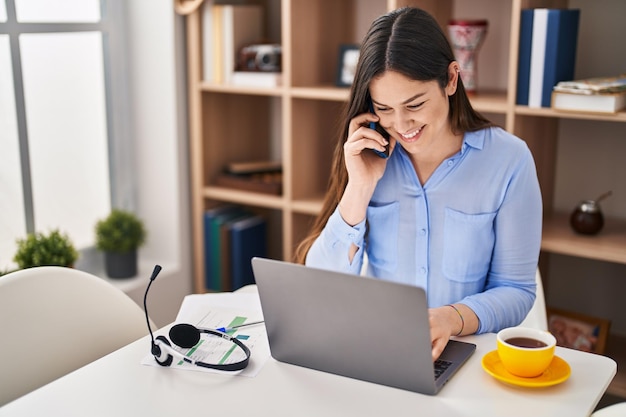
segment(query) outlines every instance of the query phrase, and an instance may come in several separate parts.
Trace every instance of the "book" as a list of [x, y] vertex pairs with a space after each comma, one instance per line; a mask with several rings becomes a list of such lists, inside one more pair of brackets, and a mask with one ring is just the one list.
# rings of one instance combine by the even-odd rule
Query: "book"
[[204, 245], [205, 267], [205, 288], [209, 290], [221, 291], [223, 276], [222, 272], [223, 270], [222, 264], [223, 262], [221, 236], [221, 226], [230, 220], [243, 216], [245, 212], [241, 207], [235, 205], [227, 204], [207, 210], [204, 214]]
[[552, 108], [559, 110], [600, 113], [616, 113], [626, 107], [626, 90], [614, 93], [604, 93], [582, 94], [576, 92], [558, 91], [554, 90], [552, 94]]
[[259, 215], [254, 215], [247, 218], [234, 222], [230, 225], [231, 237], [231, 264], [232, 290], [235, 290], [246, 285], [254, 284], [254, 277], [250, 260], [254, 257], [267, 257], [267, 228], [265, 219]]
[[552, 89], [560, 81], [573, 79], [575, 62], [580, 13], [580, 9], [533, 9], [532, 30], [528, 95], [528, 107], [550, 107]]
[[282, 85], [282, 73], [276, 72], [246, 71], [235, 71], [232, 75], [230, 82], [234, 85], [241, 86], [259, 87], [266, 88], [278, 87]]
[[598, 77], [568, 81], [561, 81], [553, 88], [552, 99], [552, 107], [559, 110], [604, 113], [616, 113], [626, 107], [626, 74], [609, 77]]
[[580, 18], [580, 9], [569, 9], [567, 10], [550, 10], [548, 17], [548, 38], [546, 44], [546, 53], [542, 96], [541, 101], [541, 107], [550, 107], [551, 103], [551, 96], [552, 88], [560, 81], [572, 79], [574, 76], [576, 57], [578, 30]]
[[626, 91], [626, 74], [612, 77], [599, 77], [584, 79], [569, 81], [562, 81], [558, 83], [553, 90], [559, 92], [565, 92], [581, 94], [594, 94], [617, 93]]
[[232, 256], [231, 251], [231, 228], [232, 224], [248, 217], [252, 215], [243, 209], [242, 211], [235, 213], [231, 216], [218, 221], [216, 225], [215, 234], [214, 238], [219, 241], [219, 248], [216, 255], [220, 257], [218, 270], [216, 272], [216, 281], [219, 280], [219, 291], [232, 291], [232, 281], [231, 260]]
[[533, 9], [533, 20], [530, 63], [529, 81], [528, 104], [531, 107], [541, 107], [541, 93], [543, 89], [543, 80], [545, 65], [546, 41], [547, 41], [548, 9]]
[[216, 250], [216, 245], [218, 244], [213, 237], [213, 233], [212, 232], [214, 220], [220, 215], [229, 211], [234, 210], [235, 206], [229, 205], [225, 205], [210, 209], [204, 212], [203, 227], [205, 270], [205, 289], [216, 289], [217, 278], [214, 276], [216, 267], [214, 265], [214, 253]]
[[278, 172], [282, 171], [282, 163], [278, 161], [262, 160], [257, 161], [235, 162], [228, 164], [225, 169], [227, 173], [234, 174], [247, 174], [269, 172]]
[[260, 193], [275, 195], [282, 195], [282, 172], [268, 172], [266, 173], [256, 173], [244, 175], [235, 175], [226, 173], [218, 175], [215, 180], [216, 185], [245, 191], [259, 192]]
[[216, 83], [222, 83], [224, 79], [223, 70], [223, 62], [224, 56], [222, 36], [222, 28], [221, 5], [213, 5], [211, 14], [212, 20], [212, 35], [210, 40], [213, 44], [213, 53], [211, 61], [213, 78], [212, 81]]
[[530, 65], [532, 45], [532, 37], [534, 10], [532, 9], [524, 9], [521, 11], [520, 26], [519, 53], [517, 81], [516, 104], [521, 105], [528, 105], [530, 70]]
[[214, 80], [219, 83], [230, 83], [235, 69], [239, 51], [246, 45], [262, 42], [263, 36], [263, 9], [260, 5], [232, 4], [218, 4], [213, 6], [213, 16], [214, 50], [215, 63], [214, 67], [215, 75]]
[[214, 33], [213, 22], [213, 0], [204, 0], [202, 7], [202, 46], [203, 80], [207, 82], [216, 82], [216, 77], [214, 69], [215, 53]]
[[233, 291], [242, 286], [254, 283], [250, 261], [251, 257], [258, 256], [267, 257], [266, 241], [267, 237], [267, 227], [264, 218], [254, 214], [240, 206], [228, 204], [207, 210], [204, 214], [205, 262], [205, 288], [210, 291]]
[[230, 280], [228, 268], [230, 255], [226, 252], [231, 247], [222, 241], [222, 228], [227, 228], [229, 223], [233, 222], [247, 216], [249, 214], [239, 206], [235, 206], [230, 209], [220, 213], [213, 218], [211, 222], [210, 230], [212, 242], [212, 249], [210, 261], [211, 275], [211, 280], [209, 289], [217, 291], [223, 291], [222, 286], [225, 282], [227, 287]]

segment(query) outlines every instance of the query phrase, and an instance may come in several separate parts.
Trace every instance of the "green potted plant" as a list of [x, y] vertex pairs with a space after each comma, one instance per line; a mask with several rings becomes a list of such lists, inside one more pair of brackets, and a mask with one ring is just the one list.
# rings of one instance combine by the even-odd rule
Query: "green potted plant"
[[22, 269], [38, 266], [57, 266], [72, 267], [78, 258], [78, 253], [67, 235], [62, 233], [57, 228], [48, 234], [38, 232], [32, 234], [28, 234], [26, 238], [17, 240], [17, 250], [13, 260]]
[[142, 221], [133, 213], [119, 209], [113, 209], [107, 217], [97, 222], [95, 229], [96, 237], [96, 248], [104, 252], [105, 262], [105, 268], [107, 275], [111, 278], [128, 278], [137, 275], [137, 249], [145, 242], [146, 236], [146, 232]]

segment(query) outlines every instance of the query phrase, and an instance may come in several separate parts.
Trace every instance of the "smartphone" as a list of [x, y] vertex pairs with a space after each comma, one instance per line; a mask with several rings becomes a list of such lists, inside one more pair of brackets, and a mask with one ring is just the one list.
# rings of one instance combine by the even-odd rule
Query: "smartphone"
[[[390, 135], [382, 128], [380, 128], [376, 122], [369, 122], [369, 128], [375, 130], [379, 133], [386, 139], [388, 143], [385, 147], [385, 152], [378, 151], [377, 149], [370, 149], [381, 158], [389, 158], [389, 141]], [[369, 103], [369, 111], [374, 114], [375, 114], [373, 103], [370, 98]]]

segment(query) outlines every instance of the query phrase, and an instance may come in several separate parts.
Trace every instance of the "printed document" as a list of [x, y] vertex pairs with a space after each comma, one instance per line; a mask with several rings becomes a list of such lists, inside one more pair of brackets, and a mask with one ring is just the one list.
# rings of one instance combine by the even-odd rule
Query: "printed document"
[[[189, 323], [198, 328], [216, 329], [232, 327], [263, 320], [261, 308], [258, 295], [253, 293], [216, 293], [214, 294], [195, 294], [186, 296], [178, 313], [175, 323]], [[234, 329], [228, 332], [232, 337], [236, 337], [250, 349], [251, 353], [249, 364], [245, 369], [237, 372], [221, 371], [189, 364], [176, 358], [170, 367], [203, 372], [217, 373], [255, 377], [270, 356], [270, 352], [264, 323]], [[231, 342], [221, 338], [203, 333], [199, 342], [189, 349], [171, 346], [182, 354], [197, 361], [226, 364], [241, 361], [246, 357], [241, 349]], [[160, 367], [152, 355], [148, 355], [141, 360], [142, 364]]]

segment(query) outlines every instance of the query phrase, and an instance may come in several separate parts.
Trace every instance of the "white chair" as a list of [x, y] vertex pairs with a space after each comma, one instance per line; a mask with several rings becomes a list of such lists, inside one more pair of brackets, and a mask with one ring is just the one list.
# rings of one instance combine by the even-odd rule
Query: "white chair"
[[0, 332], [2, 339], [0, 346], [0, 406], [52, 381], [148, 334], [144, 310], [123, 292], [104, 280], [85, 272], [70, 268], [46, 266], [20, 270], [0, 277]]
[[547, 315], [544, 291], [541, 275], [539, 270], [537, 267], [536, 274], [536, 282], [537, 286], [536, 293], [536, 298], [532, 308], [520, 325], [521, 326], [535, 328], [548, 331], [548, 326]]

